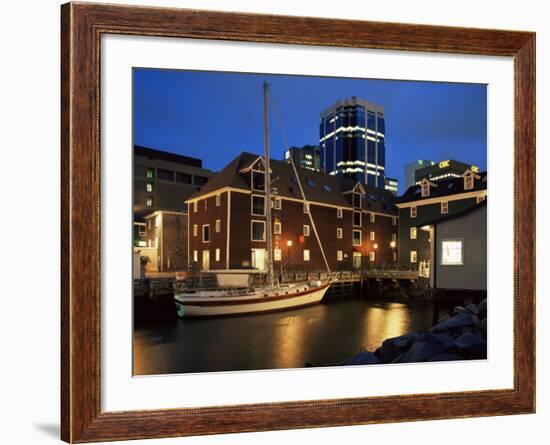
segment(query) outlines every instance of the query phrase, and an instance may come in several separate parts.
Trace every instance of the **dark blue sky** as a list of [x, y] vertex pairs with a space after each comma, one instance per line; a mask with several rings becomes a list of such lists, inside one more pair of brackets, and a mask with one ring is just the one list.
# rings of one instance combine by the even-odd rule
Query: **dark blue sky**
[[[419, 158], [435, 160], [454, 159], [480, 166], [481, 170], [486, 170], [487, 136], [487, 98], [485, 85], [297, 76], [165, 70], [134, 69], [134, 144], [201, 158], [205, 168], [220, 170], [241, 151], [263, 153], [262, 100], [262, 82], [267, 81], [271, 86], [271, 96], [276, 105], [288, 143], [294, 145], [319, 144], [319, 113], [337, 100], [354, 95], [383, 106], [386, 117], [386, 175], [399, 178], [400, 194], [403, 190], [403, 166]], [[271, 112], [270, 127], [272, 158], [282, 159], [285, 148], [275, 117]]]

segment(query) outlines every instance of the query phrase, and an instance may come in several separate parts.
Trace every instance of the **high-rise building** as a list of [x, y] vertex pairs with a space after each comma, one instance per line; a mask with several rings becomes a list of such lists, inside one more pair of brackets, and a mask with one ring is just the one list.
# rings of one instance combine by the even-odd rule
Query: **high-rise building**
[[398, 179], [385, 176], [385, 190], [389, 191], [391, 193], [395, 196], [397, 196], [398, 192]]
[[415, 174], [417, 170], [436, 164], [431, 160], [421, 159], [405, 165], [404, 169], [405, 179], [405, 190], [412, 186], [416, 184]]
[[450, 178], [460, 178], [466, 170], [470, 170], [475, 173], [479, 173], [479, 167], [450, 159], [452, 160], [444, 160], [436, 164], [429, 165], [415, 171], [415, 184], [419, 184], [422, 179], [426, 178], [433, 182], [435, 182]]
[[300, 166], [303, 168], [315, 171], [320, 171], [320, 151], [319, 146], [310, 145], [306, 145], [302, 147], [291, 147], [285, 151], [285, 159], [288, 163], [291, 157], [292, 158], [296, 166]]
[[383, 107], [354, 96], [348, 99], [339, 100], [321, 113], [320, 128], [320, 148], [321, 170], [332, 175], [340, 175], [381, 189], [385, 189], [385, 119]]

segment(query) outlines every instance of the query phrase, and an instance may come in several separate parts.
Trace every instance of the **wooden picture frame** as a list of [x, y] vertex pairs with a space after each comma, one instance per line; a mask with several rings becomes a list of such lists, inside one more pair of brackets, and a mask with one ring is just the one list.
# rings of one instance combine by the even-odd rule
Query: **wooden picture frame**
[[[62, 6], [61, 89], [62, 202], [61, 289], [62, 332], [61, 437], [68, 442], [86, 442], [329, 426], [530, 413], [535, 412], [535, 33], [311, 18], [83, 3], [69, 3]], [[100, 401], [100, 173], [100, 38], [105, 33], [293, 44], [506, 56], [513, 56], [515, 73], [514, 288], [514, 389], [324, 400], [214, 407], [102, 413]]]

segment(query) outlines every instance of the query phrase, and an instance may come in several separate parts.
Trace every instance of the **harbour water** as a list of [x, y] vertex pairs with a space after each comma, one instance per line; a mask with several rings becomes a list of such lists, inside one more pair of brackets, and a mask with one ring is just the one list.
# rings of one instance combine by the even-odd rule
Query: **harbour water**
[[303, 368], [307, 362], [317, 365], [333, 364], [346, 360], [362, 350], [375, 350], [385, 339], [429, 328], [432, 322], [433, 306], [426, 302], [403, 303], [346, 298], [339, 300], [329, 300], [315, 306], [289, 311], [255, 315], [220, 318], [173, 320], [137, 327], [134, 333], [134, 375], [143, 375], [293, 368]]

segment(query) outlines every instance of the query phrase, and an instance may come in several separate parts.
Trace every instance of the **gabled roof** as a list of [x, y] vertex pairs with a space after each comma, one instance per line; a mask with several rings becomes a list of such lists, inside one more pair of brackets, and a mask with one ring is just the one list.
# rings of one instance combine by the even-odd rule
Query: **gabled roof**
[[453, 178], [437, 181], [437, 187], [430, 188], [430, 196], [426, 197], [422, 197], [421, 190], [421, 185], [415, 185], [408, 188], [403, 195], [397, 198], [396, 203], [403, 203], [428, 199], [439, 197], [448, 196], [463, 193], [478, 191], [487, 189], [487, 172], [483, 172], [474, 176], [474, 188], [469, 190], [464, 190], [464, 177]]
[[[336, 206], [351, 207], [350, 197], [344, 193], [351, 192], [359, 183], [353, 180], [297, 167], [299, 176], [305, 194], [308, 201], [318, 202]], [[209, 194], [226, 187], [241, 189], [250, 191], [247, 172], [249, 167], [258, 160], [258, 155], [246, 152], [242, 152], [222, 170], [218, 173], [199, 191], [194, 194], [190, 199], [194, 199], [203, 195]], [[301, 193], [291, 165], [286, 162], [271, 159], [270, 164], [272, 174], [271, 178], [272, 188], [276, 189], [278, 196], [298, 199], [302, 199]], [[396, 215], [396, 210], [393, 204], [395, 198], [390, 192], [360, 184], [364, 190], [363, 209]]]

